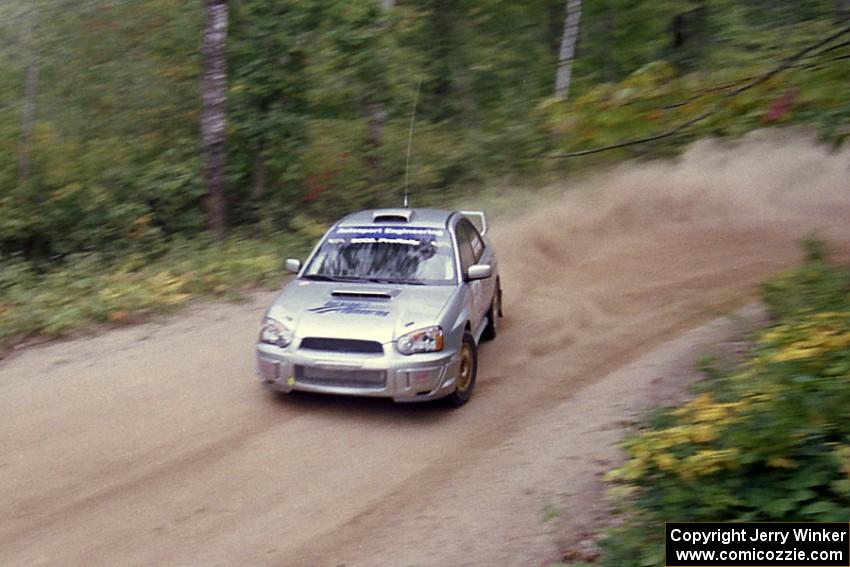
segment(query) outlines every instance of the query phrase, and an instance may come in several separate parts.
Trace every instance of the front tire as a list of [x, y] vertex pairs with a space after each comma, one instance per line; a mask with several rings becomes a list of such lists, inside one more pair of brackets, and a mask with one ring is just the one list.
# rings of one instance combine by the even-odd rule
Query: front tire
[[467, 403], [471, 397], [476, 383], [477, 375], [477, 348], [473, 336], [467, 331], [465, 331], [463, 337], [460, 350], [460, 365], [456, 381], [455, 391], [445, 399], [452, 406], [459, 407]]

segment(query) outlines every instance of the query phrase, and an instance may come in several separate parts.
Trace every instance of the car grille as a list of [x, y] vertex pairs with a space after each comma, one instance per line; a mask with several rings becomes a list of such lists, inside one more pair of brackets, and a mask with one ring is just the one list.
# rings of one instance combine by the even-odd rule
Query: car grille
[[300, 348], [313, 350], [335, 352], [373, 354], [383, 354], [383, 347], [381, 343], [375, 341], [371, 341], [348, 339], [326, 338], [314, 337], [307, 337], [301, 340]]
[[330, 369], [295, 365], [295, 378], [297, 383], [306, 385], [374, 389], [383, 389], [386, 385], [386, 375], [384, 371], [374, 370], [344, 369]]

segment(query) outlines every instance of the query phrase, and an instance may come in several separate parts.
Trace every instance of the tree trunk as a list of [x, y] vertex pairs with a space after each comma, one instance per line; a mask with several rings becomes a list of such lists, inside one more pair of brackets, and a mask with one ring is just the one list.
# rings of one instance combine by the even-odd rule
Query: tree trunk
[[582, 5], [581, 0], [567, 0], [566, 9], [566, 16], [564, 22], [563, 36], [559, 56], [559, 61], [556, 79], [555, 97], [564, 100], [568, 99], [571, 79], [572, 65], [575, 53], [575, 47], [578, 37], [580, 19]]
[[674, 16], [671, 27], [672, 27], [672, 34], [673, 38], [672, 43], [672, 47], [674, 50], [678, 50], [684, 45], [687, 38], [686, 33], [686, 14], [678, 14]]
[[253, 187], [251, 195], [256, 206], [261, 207], [260, 202], [265, 195], [266, 189], [267, 171], [264, 156], [264, 145], [261, 141], [255, 149], [255, 158], [253, 172]]
[[563, 30], [563, 0], [557, 0], [557, 2], [549, 2], [547, 12], [547, 42], [546, 40], [547, 49], [551, 50], [552, 54], [557, 58], [559, 53]]
[[267, 187], [268, 172], [264, 154], [265, 148], [265, 144], [262, 140], [256, 144], [255, 151], [255, 157], [253, 169], [253, 184], [251, 192], [251, 204], [254, 217], [256, 223], [255, 228], [259, 228], [259, 233], [270, 233], [273, 228], [273, 218], [265, 198]]
[[367, 146], [369, 154], [368, 161], [371, 170], [376, 181], [381, 177], [381, 165], [378, 153], [383, 144], [383, 134], [386, 117], [386, 113], [384, 105], [381, 101], [371, 99], [366, 101], [365, 106], [365, 111], [368, 120], [367, 137]]
[[850, 0], [835, 0], [835, 4], [834, 13], [836, 22], [840, 23], [850, 19]]
[[203, 60], [202, 83], [201, 141], [202, 173], [206, 191], [204, 202], [210, 229], [219, 240], [225, 237], [225, 181], [226, 103], [226, 46], [228, 22], [228, 6], [226, 0], [205, 0], [205, 22], [202, 51]]

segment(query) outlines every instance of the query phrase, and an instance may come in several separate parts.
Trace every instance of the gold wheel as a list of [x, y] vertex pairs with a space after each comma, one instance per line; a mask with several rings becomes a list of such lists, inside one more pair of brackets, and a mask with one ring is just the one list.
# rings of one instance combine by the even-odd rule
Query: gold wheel
[[473, 376], [473, 369], [474, 361], [471, 347], [467, 343], [463, 343], [460, 352], [460, 368], [458, 373], [457, 382], [456, 393], [461, 394], [465, 393], [469, 388], [471, 384]]

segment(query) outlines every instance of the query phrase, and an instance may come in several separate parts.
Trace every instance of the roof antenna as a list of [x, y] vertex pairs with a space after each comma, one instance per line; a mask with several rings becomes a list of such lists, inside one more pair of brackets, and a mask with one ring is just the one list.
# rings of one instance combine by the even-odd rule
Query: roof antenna
[[404, 200], [403, 207], [408, 209], [408, 191], [409, 169], [412, 150], [412, 145], [414, 130], [416, 112], [422, 80], [418, 81], [415, 98], [411, 114], [407, 152], [405, 172], [404, 191]]

